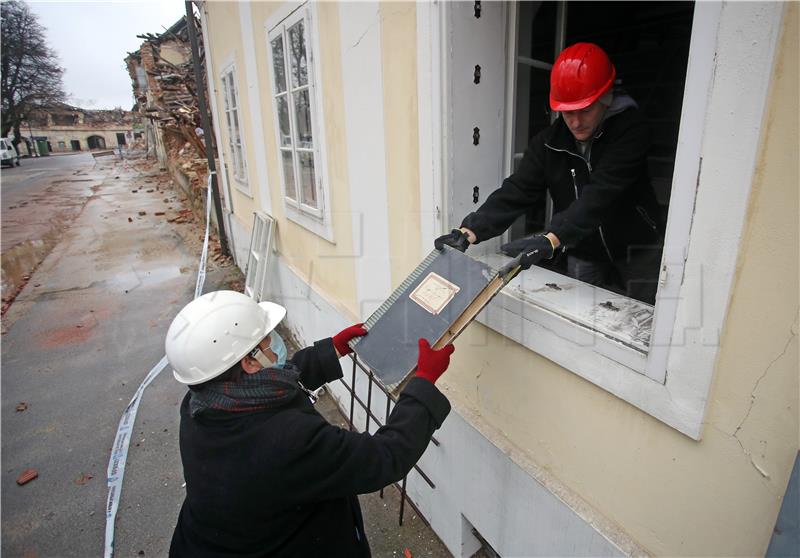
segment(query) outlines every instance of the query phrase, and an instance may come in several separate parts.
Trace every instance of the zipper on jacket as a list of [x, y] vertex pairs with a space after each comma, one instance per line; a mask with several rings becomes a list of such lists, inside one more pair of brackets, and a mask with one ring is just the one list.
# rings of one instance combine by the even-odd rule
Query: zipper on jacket
[[609, 249], [606, 242], [602, 228], [602, 226], [598, 226], [598, 228], [603, 245], [609, 258], [609, 260], [613, 262], [613, 258]]
[[[613, 258], [607, 244], [602, 228], [602, 226], [597, 226], [600, 234], [601, 240], [609, 260], [613, 262]], [[574, 168], [570, 169], [572, 177], [575, 195], [576, 202], [579, 196], [576, 178], [576, 173]], [[588, 167], [588, 160], [587, 165]]]
[[582, 160], [586, 165], [590, 173], [593, 170], [590, 161], [581, 155], [569, 150], [556, 148], [546, 143], [545, 142], [545, 147], [557, 152], [563, 152], [578, 158]]
[[637, 210], [643, 219], [653, 230], [657, 232], [657, 227], [655, 223], [643, 207], [639, 206], [635, 206]]
[[574, 168], [570, 170], [571, 174], [574, 188], [575, 196], [575, 200], [577, 201], [579, 196], [578, 191], [576, 179], [576, 173]]

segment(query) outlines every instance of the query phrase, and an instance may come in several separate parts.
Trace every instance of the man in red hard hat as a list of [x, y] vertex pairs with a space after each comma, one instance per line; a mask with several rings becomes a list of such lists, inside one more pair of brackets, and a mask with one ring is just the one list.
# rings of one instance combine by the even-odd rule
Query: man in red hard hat
[[507, 243], [501, 248], [511, 256], [522, 254], [520, 263], [523, 269], [552, 257], [559, 250], [567, 254], [567, 274], [585, 282], [610, 288], [615, 287], [629, 296], [653, 304], [655, 297], [663, 240], [659, 206], [649, 179], [646, 158], [651, 142], [649, 126], [634, 100], [620, 89], [613, 89], [617, 71], [605, 52], [593, 43], [577, 43], [563, 50], [554, 63], [551, 73], [550, 106], [562, 116], [532, 139], [516, 172], [504, 180], [500, 188], [492, 193], [478, 210], [465, 217], [460, 228], [436, 239], [435, 246], [440, 249], [444, 243], [463, 251], [470, 245], [502, 234], [517, 218], [550, 193], [555, 211], [547, 231]]

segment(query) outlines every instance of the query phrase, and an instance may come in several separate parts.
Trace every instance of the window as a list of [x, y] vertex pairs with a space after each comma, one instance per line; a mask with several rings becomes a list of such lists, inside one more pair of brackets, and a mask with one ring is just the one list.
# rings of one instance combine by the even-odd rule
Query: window
[[233, 170], [235, 181], [239, 187], [249, 194], [247, 183], [246, 168], [239, 114], [239, 100], [235, 68], [231, 65], [222, 75], [225, 119], [228, 132], [229, 146], [232, 158]]
[[310, 21], [310, 10], [302, 7], [269, 30], [268, 37], [273, 83], [273, 105], [275, 116], [278, 152], [285, 204], [292, 214], [310, 217], [321, 221], [324, 217], [324, 208], [319, 143], [320, 132], [316, 117], [317, 113], [312, 45], [309, 39]]
[[[690, 31], [666, 18], [651, 28], [668, 37], [689, 36], [687, 63], [682, 69], [683, 86], [669, 82], [663, 91], [653, 88], [651, 98], [663, 113], [662, 148], [649, 163], [650, 171], [670, 186], [664, 189], [669, 211], [655, 307], [541, 268], [522, 274], [501, 292], [478, 318], [482, 323], [630, 403], [695, 439], [700, 437], [722, 330], [726, 317], [757, 156], [764, 109], [783, 12], [780, 4], [700, 2], [693, 4]], [[442, 150], [441, 162], [421, 169], [423, 186], [442, 182], [441, 197], [421, 197], [423, 214], [430, 214], [435, 225], [441, 199], [445, 209], [437, 230], [449, 230], [486, 198], [510, 172], [515, 147], [512, 141], [516, 120], [514, 79], [518, 65], [519, 12], [526, 4], [484, 2], [479, 11], [470, 3], [447, 3], [420, 12], [421, 29], [443, 27], [437, 43], [431, 43], [431, 35], [418, 37], [418, 50], [428, 55], [417, 68], [422, 90], [431, 94], [420, 96], [420, 141], [421, 149]], [[617, 4], [575, 2], [559, 5], [570, 21], [587, 31], [599, 28], [590, 23], [602, 19], [601, 9], [617, 10]], [[630, 27], [619, 35], [618, 46], [635, 37], [644, 46], [651, 36], [640, 32], [648, 7], [633, 4], [630, 14], [616, 15]], [[470, 248], [470, 254], [498, 267], [509, 258], [499, 253], [500, 237]], [[657, 2], [653, 18], [686, 6]], [[674, 66], [666, 63], [651, 69], [679, 77]], [[655, 42], [648, 49], [657, 58], [670, 50]], [[553, 54], [531, 53], [530, 59], [546, 63]], [[541, 105], [530, 118], [546, 119]], [[542, 29], [550, 29], [558, 17], [558, 11]], [[443, 109], [432, 111], [441, 97]], [[625, 73], [630, 88], [634, 73]], [[580, 16], [583, 8], [596, 15]]]
[[263, 299], [270, 254], [272, 249], [275, 221], [269, 216], [256, 212], [254, 216], [253, 232], [251, 238], [251, 242], [246, 269], [245, 293], [258, 302]]
[[[515, 98], [506, 109], [513, 114], [513, 125], [506, 130], [506, 143], [512, 146], [513, 159], [509, 162], [509, 169], [516, 169], [530, 138], [558, 118], [558, 114], [550, 111], [548, 101], [550, 69], [556, 57], [565, 46], [584, 41], [598, 43], [609, 55], [617, 70], [615, 92], [618, 96], [629, 95], [646, 117], [653, 135], [647, 163], [656, 203], [648, 211], [640, 207], [640, 213], [653, 226], [666, 221], [669, 203], [692, 24], [693, 2], [594, 2], [518, 2], [517, 7], [517, 36], [515, 53], [516, 63], [512, 80]], [[508, 234], [511, 239], [548, 229], [553, 210], [549, 196], [515, 222]], [[561, 255], [546, 263], [542, 266], [567, 275], [567, 258]], [[622, 293], [620, 281], [611, 279], [604, 286], [610, 290]], [[653, 260], [650, 265], [655, 273], [659, 263]]]
[[[595, 42], [606, 50], [617, 68], [616, 88], [623, 87], [636, 101], [654, 129], [656, 139], [648, 165], [659, 192], [660, 211], [665, 217], [669, 204], [694, 12], [693, 2], [520, 2], [483, 9], [481, 19], [454, 20], [471, 31], [462, 38], [471, 48], [455, 46], [452, 52], [475, 52], [476, 43], [487, 51], [474, 58], [485, 77], [481, 78], [473, 60], [467, 66], [476, 68], [470, 88], [453, 96], [454, 114], [470, 114], [465, 132], [470, 143], [462, 150], [454, 149], [452, 185], [469, 184], [469, 189], [454, 188], [448, 217], [455, 226], [466, 213], [475, 210], [519, 163], [530, 138], [553, 122], [558, 115], [549, 111], [549, 72], [556, 57], [565, 46], [583, 41]], [[509, 306], [528, 308], [545, 327], [597, 354], [661, 383], [665, 380], [665, 366], [654, 366], [648, 359], [653, 337], [655, 307], [625, 296], [619, 286], [609, 283], [598, 287], [567, 276], [567, 256], [548, 261], [534, 271], [523, 274], [505, 290], [500, 300]], [[554, 211], [549, 197], [515, 222], [505, 234], [472, 248], [471, 252], [498, 268], [508, 258], [498, 251], [502, 242], [546, 229]], [[478, 32], [488, 16], [503, 24], [493, 27], [494, 38]], [[505, 68], [505, 80], [494, 80], [491, 73], [494, 67]], [[651, 274], [658, 276], [659, 261], [652, 261]], [[662, 306], [676, 305], [673, 300], [664, 302]]]

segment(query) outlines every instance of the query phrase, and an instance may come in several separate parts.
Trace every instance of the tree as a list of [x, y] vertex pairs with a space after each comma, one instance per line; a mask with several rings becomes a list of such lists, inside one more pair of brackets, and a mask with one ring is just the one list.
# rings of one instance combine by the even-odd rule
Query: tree
[[26, 4], [18, 0], [1, 0], [0, 5], [1, 32], [0, 59], [0, 99], [2, 103], [1, 132], [3, 138], [13, 129], [15, 145], [21, 140], [20, 123], [30, 115], [31, 111], [58, 102], [63, 102], [66, 98], [63, 88], [62, 77], [64, 70], [60, 67], [58, 58], [47, 45], [44, 28]]

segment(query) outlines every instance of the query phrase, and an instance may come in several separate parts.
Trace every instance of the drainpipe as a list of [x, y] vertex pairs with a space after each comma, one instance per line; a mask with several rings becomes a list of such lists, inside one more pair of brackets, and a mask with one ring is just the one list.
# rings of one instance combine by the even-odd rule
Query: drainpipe
[[221, 252], [225, 256], [230, 256], [225, 230], [221, 202], [218, 189], [216, 168], [211, 141], [212, 135], [205, 98], [205, 90], [202, 77], [194, 15], [191, 0], [185, 1], [187, 27], [191, 46], [195, 78], [195, 88], [198, 101], [198, 108], [201, 115], [209, 172], [211, 176], [211, 187], [217, 221]]

